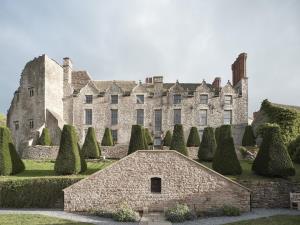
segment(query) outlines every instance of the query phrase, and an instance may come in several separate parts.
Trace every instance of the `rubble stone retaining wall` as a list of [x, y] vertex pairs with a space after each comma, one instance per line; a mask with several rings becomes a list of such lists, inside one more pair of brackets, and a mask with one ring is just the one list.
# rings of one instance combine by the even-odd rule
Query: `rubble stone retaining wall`
[[22, 158], [24, 159], [43, 160], [55, 160], [57, 156], [59, 148], [59, 146], [48, 146], [36, 145], [34, 146], [27, 146], [22, 153]]

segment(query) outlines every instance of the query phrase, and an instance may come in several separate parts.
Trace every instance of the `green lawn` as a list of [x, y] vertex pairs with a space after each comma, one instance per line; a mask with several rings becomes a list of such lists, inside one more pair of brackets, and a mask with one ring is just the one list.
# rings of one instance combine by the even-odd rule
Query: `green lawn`
[[295, 225], [300, 224], [300, 216], [296, 216], [278, 215], [280, 216], [275, 216], [257, 219], [252, 220], [242, 221], [233, 223], [229, 223], [225, 225]]
[[0, 224], [3, 225], [46, 225], [44, 224], [51, 225], [93, 225], [89, 223], [76, 222], [68, 220], [61, 219], [53, 217], [43, 216], [43, 215], [23, 214], [2, 214], [4, 215], [0, 215]]

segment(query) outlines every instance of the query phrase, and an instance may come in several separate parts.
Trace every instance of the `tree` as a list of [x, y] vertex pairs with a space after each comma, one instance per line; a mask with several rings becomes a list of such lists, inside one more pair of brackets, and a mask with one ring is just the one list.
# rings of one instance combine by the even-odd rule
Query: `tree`
[[219, 141], [217, 145], [217, 149], [215, 154], [213, 160], [212, 166], [214, 170], [224, 175], [238, 175], [242, 173], [242, 169], [241, 167], [235, 151], [234, 143], [231, 131], [231, 126], [229, 125], [222, 125], [220, 128]]
[[215, 137], [217, 145], [218, 145], [220, 134], [220, 127], [216, 127], [215, 130]]
[[0, 126], [6, 126], [6, 116], [1, 113], [0, 114]]
[[205, 127], [204, 130], [200, 146], [199, 145], [198, 155], [198, 159], [201, 161], [212, 161], [216, 150], [217, 146], [215, 138], [214, 129], [211, 127]]
[[52, 143], [50, 134], [48, 128], [44, 128], [41, 135], [38, 140], [38, 143], [39, 145], [50, 146], [51, 144]]
[[255, 140], [255, 136], [251, 125], [247, 125], [245, 128], [245, 129], [242, 141], [242, 146], [255, 146], [256, 142]]
[[[296, 137], [297, 138], [290, 142], [290, 144], [288, 146], [288, 151], [292, 160], [295, 160], [295, 158], [299, 158], [295, 156], [295, 155], [297, 151], [297, 149], [296, 151], [297, 147], [300, 147], [300, 135]], [[294, 161], [296, 162], [297, 164], [298, 162], [295, 161], [298, 161], [299, 160]]]
[[140, 125], [132, 125], [130, 141], [129, 145], [128, 154], [128, 155], [138, 150], [141, 150], [145, 148], [144, 143], [144, 138], [142, 128]]
[[188, 155], [185, 143], [184, 136], [183, 128], [181, 124], [175, 124], [173, 134], [170, 147], [170, 150], [175, 150], [185, 155]]
[[142, 132], [144, 143], [144, 148], [142, 148], [147, 150], [149, 147], [148, 148], [148, 143], [145, 132], [147, 132], [144, 130], [146, 129], [142, 127]]
[[145, 137], [147, 141], [148, 146], [149, 145], [153, 145], [153, 140], [151, 135], [148, 129], [149, 128], [145, 128]]
[[84, 154], [82, 150], [82, 147], [81, 149], [79, 143], [77, 143], [77, 145], [79, 152], [80, 160], [81, 164], [81, 168], [80, 173], [85, 172], [87, 169], [87, 164], [85, 160]]
[[187, 142], [187, 146], [190, 147], [199, 147], [200, 143], [200, 139], [199, 135], [198, 130], [196, 127], [192, 127], [189, 134]]
[[102, 139], [101, 145], [104, 146], [113, 146], [114, 144], [112, 135], [111, 130], [112, 129], [106, 128], [105, 127], [105, 131]]
[[58, 155], [56, 159], [54, 169], [56, 174], [61, 175], [78, 174], [81, 170], [81, 165], [80, 152], [79, 154], [77, 135], [74, 127], [70, 125], [64, 125], [61, 137], [60, 145]]
[[170, 146], [171, 144], [172, 138], [172, 134], [170, 130], [168, 130], [165, 135], [163, 141], [163, 146]]
[[83, 153], [85, 158], [90, 158], [92, 159], [99, 158], [101, 154], [101, 150], [100, 150], [98, 145], [97, 143], [95, 131], [93, 127], [89, 127], [86, 135], [84, 143], [82, 149]]
[[265, 124], [261, 130], [261, 134], [263, 139], [261, 144], [257, 155], [253, 163], [252, 169], [256, 174], [269, 177], [280, 177], [295, 176], [295, 170], [291, 159], [288, 153], [282, 137], [281, 131], [280, 127], [276, 124]]

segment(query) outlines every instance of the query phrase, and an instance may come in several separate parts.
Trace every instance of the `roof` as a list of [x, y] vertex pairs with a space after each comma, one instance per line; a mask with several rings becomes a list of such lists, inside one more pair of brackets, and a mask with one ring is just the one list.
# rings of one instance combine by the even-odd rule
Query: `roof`
[[88, 179], [92, 179], [96, 176], [101, 173], [103, 173], [110, 168], [116, 165], [125, 160], [130, 160], [130, 158], [134, 157], [134, 156], [144, 152], [156, 154], [159, 153], [177, 154], [192, 163], [197, 165], [197, 166], [202, 168], [214, 174], [235, 185], [250, 192], [250, 189], [249, 189], [242, 185], [224, 176], [213, 170], [194, 160], [182, 154], [177, 151], [173, 150], [139, 150], [131, 154], [108, 166], [102, 170], [98, 171], [84, 179], [83, 179], [72, 185], [62, 190], [65, 191], [69, 189], [74, 185], [79, 184], [77, 183], [83, 182]]
[[125, 92], [131, 92], [133, 88], [137, 85], [135, 81], [122, 81], [118, 80], [112, 81], [103, 81], [95, 80], [93, 81], [92, 81], [97, 88], [100, 92], [104, 92], [109, 88], [110, 88], [113, 83], [114, 83], [118, 86]]
[[85, 86], [91, 79], [87, 71], [72, 71], [72, 85], [74, 90], [79, 90]]

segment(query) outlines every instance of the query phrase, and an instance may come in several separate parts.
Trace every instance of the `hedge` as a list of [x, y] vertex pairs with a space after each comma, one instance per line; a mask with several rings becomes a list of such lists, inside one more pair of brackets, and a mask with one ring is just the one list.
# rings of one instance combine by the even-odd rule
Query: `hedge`
[[52, 144], [51, 137], [49, 131], [49, 129], [48, 128], [44, 128], [41, 135], [38, 140], [38, 144], [40, 145], [49, 146]]
[[201, 161], [212, 161], [214, 155], [217, 147], [214, 131], [215, 130], [211, 127], [205, 127], [204, 130], [200, 146], [199, 145], [198, 155], [198, 159]]
[[148, 150], [149, 146], [148, 145], [148, 141], [146, 137], [145, 130], [146, 129], [142, 127], [142, 132], [144, 144], [144, 149]]
[[195, 127], [191, 127], [187, 142], [187, 147], [199, 147], [200, 145], [200, 139], [198, 131], [199, 130]]
[[105, 128], [105, 130], [102, 140], [101, 145], [104, 146], [113, 146], [114, 144], [112, 135], [111, 130], [110, 128]]
[[291, 157], [295, 162], [300, 163], [299, 155], [298, 152], [296, 157], [297, 148], [299, 148], [300, 146], [300, 134], [297, 138], [290, 142], [290, 144], [288, 146], [288, 151]]
[[165, 135], [163, 141], [163, 146], [170, 146], [171, 144], [172, 138], [172, 134], [170, 130], [168, 130]]
[[97, 143], [97, 141], [95, 131], [93, 127], [89, 127], [87, 132], [83, 146], [82, 145], [82, 150], [85, 158], [91, 159], [95, 159], [100, 158], [101, 152], [101, 151]]
[[242, 142], [242, 146], [255, 146], [256, 144], [255, 138], [252, 126], [251, 125], [247, 125], [245, 128], [245, 130], [243, 136]]
[[188, 155], [185, 143], [184, 137], [183, 126], [180, 124], [175, 124], [173, 134], [170, 147], [170, 150], [175, 150], [185, 155]]
[[[81, 168], [80, 173], [82, 173], [86, 171], [87, 169], [87, 163], [84, 156], [84, 151], [83, 153], [82, 147], [81, 149], [79, 143], [77, 143], [78, 148], [80, 157]], [[98, 143], [97, 144], [98, 146]]]
[[145, 128], [145, 137], [147, 141], [148, 146], [149, 145], [153, 145], [153, 139], [150, 133], [148, 128]]
[[284, 144], [279, 125], [275, 124], [265, 124], [261, 130], [261, 134], [263, 139], [261, 144], [257, 155], [253, 163], [252, 169], [256, 174], [269, 177], [280, 177], [295, 176], [295, 170], [291, 159]]
[[218, 145], [219, 141], [220, 133], [220, 127], [216, 127], [215, 130], [215, 137], [217, 145]]
[[131, 134], [129, 145], [128, 151], [128, 155], [138, 150], [141, 150], [145, 148], [144, 143], [144, 137], [142, 129], [143, 128], [139, 125], [132, 125]]
[[68, 178], [54, 177], [52, 178], [40, 178], [20, 179], [12, 180], [0, 181], [0, 207], [3, 208], [63, 208], [63, 189], [77, 182], [83, 178]]

